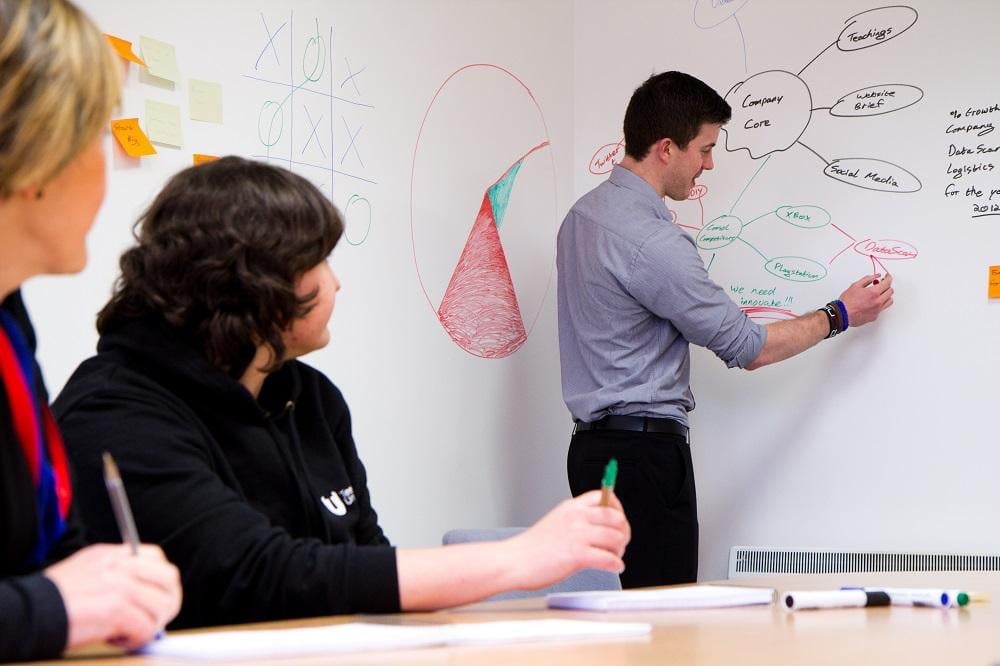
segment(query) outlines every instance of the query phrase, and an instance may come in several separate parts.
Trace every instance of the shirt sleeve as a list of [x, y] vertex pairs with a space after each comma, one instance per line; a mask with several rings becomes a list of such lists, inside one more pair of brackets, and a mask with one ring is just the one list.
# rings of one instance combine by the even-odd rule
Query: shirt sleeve
[[223, 482], [223, 477], [235, 478], [226, 461], [206, 444], [210, 435], [192, 417], [145, 399], [92, 393], [61, 417], [61, 424], [76, 466], [81, 488], [78, 496], [89, 536], [95, 540], [118, 541], [117, 530], [101, 478], [101, 450], [113, 453], [125, 480], [141, 539], [160, 544], [166, 555], [181, 570], [184, 596], [183, 607], [173, 627], [214, 625], [322, 615], [365, 612], [397, 612], [399, 608], [395, 550], [388, 546], [363, 546], [350, 543], [328, 544], [314, 538], [295, 538], [247, 502], [235, 484]]
[[659, 317], [669, 320], [689, 342], [709, 349], [730, 367], [745, 367], [758, 356], [766, 340], [766, 328], [751, 320], [710, 277], [691, 237], [670, 225], [652, 235], [636, 250], [627, 289], [641, 304]]
[[66, 612], [61, 596], [55, 584], [41, 573], [0, 579], [0, 662], [47, 659], [58, 657], [65, 649], [68, 636], [68, 624]]

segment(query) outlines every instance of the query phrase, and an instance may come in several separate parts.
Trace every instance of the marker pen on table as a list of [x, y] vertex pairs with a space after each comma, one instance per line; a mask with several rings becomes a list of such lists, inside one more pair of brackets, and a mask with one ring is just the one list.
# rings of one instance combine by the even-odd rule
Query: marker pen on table
[[874, 606], [888, 606], [890, 602], [890, 596], [884, 592], [878, 591], [855, 590], [791, 591], [782, 594], [783, 606], [788, 611], [811, 609], [848, 608]]
[[946, 608], [950, 605], [963, 605], [959, 598], [960, 594], [968, 604], [968, 596], [956, 590], [949, 590], [930, 588], [867, 587], [843, 587], [842, 590], [862, 590], [866, 592], [884, 592], [889, 596], [891, 605], [898, 606], [918, 606], [923, 607]]
[[963, 607], [972, 602], [979, 601], [988, 601], [988, 596], [980, 593], [968, 593], [962, 590], [956, 589], [950, 589], [945, 591], [949, 594], [949, 607]]
[[[970, 592], [954, 591], [958, 593], [957, 598], [957, 603], [960, 607], [970, 603], [983, 602], [990, 602], [990, 594], [979, 592]], [[964, 602], [962, 595], [964, 595]], [[953, 599], [953, 606], [955, 602]]]
[[604, 473], [601, 485], [601, 493], [600, 506], [606, 507], [611, 505], [611, 497], [613, 493], [617, 475], [618, 465], [616, 458], [611, 458], [607, 464]]

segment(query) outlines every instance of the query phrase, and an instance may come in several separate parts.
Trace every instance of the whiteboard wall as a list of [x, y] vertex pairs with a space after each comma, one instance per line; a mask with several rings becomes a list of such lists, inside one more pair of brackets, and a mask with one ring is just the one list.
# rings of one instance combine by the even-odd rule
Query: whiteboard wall
[[[995, 376], [999, 368], [1000, 302], [987, 301], [987, 266], [1000, 264], [1000, 216], [973, 217], [1000, 200], [996, 153], [977, 153], [1000, 145], [1000, 133], [955, 129], [978, 124], [1000, 125], [1000, 96], [991, 81], [1000, 49], [990, 32], [997, 19], [995, 4], [976, 0], [947, 3], [917, 1], [874, 13], [889, 2], [698, 1], [576, 4], [575, 96], [576, 190], [579, 195], [600, 182], [589, 163], [599, 147], [619, 141], [624, 104], [634, 86], [652, 71], [676, 69], [696, 74], [727, 95], [735, 113], [715, 152], [716, 167], [699, 180], [708, 191], [699, 199], [669, 205], [697, 241], [712, 277], [764, 322], [820, 307], [873, 267], [872, 253], [893, 273], [897, 302], [876, 324], [846, 334], [782, 364], [750, 373], [728, 369], [701, 348], [693, 354], [692, 383], [697, 405], [691, 417], [700, 510], [702, 578], [724, 577], [729, 547], [997, 551], [1000, 534], [991, 528], [1000, 493], [996, 478]], [[949, 155], [950, 145], [970, 147], [972, 154]], [[964, 195], [973, 183], [984, 195]]]
[[[306, 358], [345, 390], [380, 520], [393, 541], [404, 546], [433, 544], [450, 527], [527, 524], [568, 493], [564, 465], [570, 425], [560, 394], [553, 272], [555, 231], [565, 211], [620, 157], [621, 119], [632, 89], [651, 73], [672, 68], [693, 73], [730, 97], [737, 112], [695, 199], [670, 206], [701, 247], [712, 276], [764, 322], [807, 311], [830, 300], [879, 261], [894, 274], [898, 302], [878, 323], [825, 343], [796, 359], [751, 373], [728, 369], [702, 349], [693, 352], [693, 438], [702, 531], [701, 579], [723, 578], [730, 546], [1000, 550], [1000, 536], [987, 528], [998, 500], [991, 414], [1000, 307], [986, 299], [987, 266], [1000, 263], [1000, 217], [991, 214], [989, 197], [1000, 181], [988, 167], [1000, 134], [949, 128], [1000, 121], [992, 69], [1000, 53], [989, 33], [997, 11], [987, 0], [944, 3], [916, 0], [883, 12], [884, 3], [757, 0], [659, 1], [297, 1], [133, 3], [116, 0], [86, 0], [81, 3], [108, 33], [137, 42], [142, 35], [175, 44], [181, 80], [171, 87], [129, 68], [121, 116], [144, 119], [146, 99], [181, 106], [183, 145], [137, 161], [110, 150], [108, 196], [89, 240], [90, 264], [78, 277], [34, 279], [25, 290], [41, 338], [40, 357], [53, 395], [96, 342], [92, 319], [107, 297], [133, 221], [166, 179], [198, 153], [232, 153], [272, 160], [311, 178], [345, 212], [349, 227], [331, 262], [344, 284], [331, 322], [331, 346]], [[188, 118], [188, 80], [216, 81], [223, 86], [223, 123], [204, 123]], [[507, 296], [487, 304], [498, 325], [492, 329], [468, 314], [477, 290], [496, 286]], [[483, 283], [458, 267], [496, 258], [498, 243], [508, 264]], [[499, 241], [475, 224], [482, 211], [498, 219]]]

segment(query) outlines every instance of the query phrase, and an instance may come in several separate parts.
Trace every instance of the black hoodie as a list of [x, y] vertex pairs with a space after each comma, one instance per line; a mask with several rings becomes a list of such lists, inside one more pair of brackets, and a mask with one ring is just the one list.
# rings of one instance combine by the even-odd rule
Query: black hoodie
[[191, 627], [345, 613], [399, 611], [399, 599], [395, 552], [379, 527], [366, 484], [366, 474], [353, 442], [349, 412], [341, 393], [321, 372], [295, 360], [268, 376], [257, 400], [239, 383], [211, 365], [197, 347], [158, 318], [127, 321], [101, 337], [97, 355], [80, 365], [53, 406], [76, 471], [76, 498], [92, 541], [120, 541], [102, 477], [101, 452], [111, 451], [121, 471], [142, 541], [158, 543], [181, 571], [185, 601], [171, 628]]

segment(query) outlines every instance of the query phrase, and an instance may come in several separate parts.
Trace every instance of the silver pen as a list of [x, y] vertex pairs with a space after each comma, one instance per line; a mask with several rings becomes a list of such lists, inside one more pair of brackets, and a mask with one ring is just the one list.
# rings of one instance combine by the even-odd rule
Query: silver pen
[[110, 501], [123, 543], [129, 544], [133, 555], [138, 554], [139, 544], [139, 538], [125, 489], [117, 467], [110, 453], [104, 451], [102, 455], [104, 468], [104, 478]]

